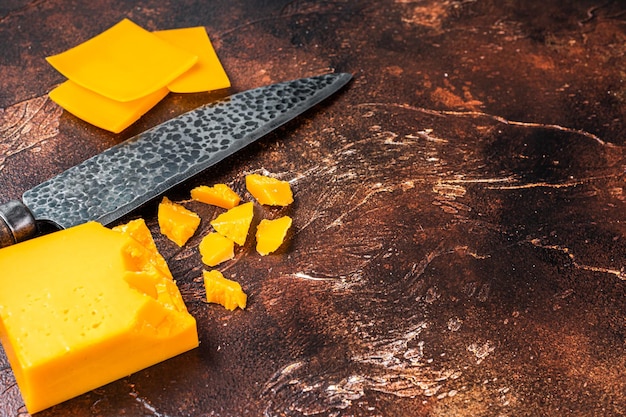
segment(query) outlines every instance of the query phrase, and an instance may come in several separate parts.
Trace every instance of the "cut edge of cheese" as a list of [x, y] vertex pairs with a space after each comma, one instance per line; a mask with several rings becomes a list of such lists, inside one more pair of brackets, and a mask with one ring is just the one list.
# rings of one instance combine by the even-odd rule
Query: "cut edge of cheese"
[[51, 99], [71, 114], [95, 126], [115, 133], [119, 133], [135, 122], [151, 109], [170, 92], [166, 87], [161, 88], [154, 92], [135, 100], [124, 102], [117, 101], [103, 96], [81, 86], [68, 79], [48, 93]]
[[111, 99], [123, 102], [140, 99], [166, 86], [188, 70], [198, 61], [198, 56], [173, 45], [126, 18], [104, 31], [79, 45], [62, 52], [46, 58], [47, 62], [68, 79], [87, 89]]
[[14, 245], [0, 250], [0, 269], [4, 272], [0, 284], [0, 337], [28, 411], [32, 414], [192, 349], [199, 346], [196, 321], [188, 312], [175, 282], [157, 268], [151, 260], [154, 254], [137, 240], [127, 234], [114, 231], [94, 222], [90, 222]]
[[111, 228], [114, 231], [119, 232], [131, 237], [137, 241], [148, 250], [151, 255], [150, 262], [164, 275], [172, 279], [173, 277], [167, 263], [163, 257], [159, 252], [152, 235], [143, 218], [139, 218]]
[[228, 88], [232, 85], [230, 81], [204, 27], [192, 27], [157, 31], [153, 32], [155, 35], [177, 47], [186, 50], [194, 55], [198, 56], [198, 60], [192, 67], [177, 78], [168, 84], [169, 90], [175, 93], [189, 93], [204, 92]]

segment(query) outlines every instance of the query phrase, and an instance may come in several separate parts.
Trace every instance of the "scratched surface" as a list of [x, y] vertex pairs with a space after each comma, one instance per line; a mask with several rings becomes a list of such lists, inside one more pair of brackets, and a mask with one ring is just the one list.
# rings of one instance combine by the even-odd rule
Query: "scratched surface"
[[[620, 1], [375, 0], [353, 1], [139, 1], [11, 1], [0, 4], [0, 182], [0, 199], [18, 198], [23, 191], [98, 152], [164, 120], [216, 98], [217, 94], [170, 95], [142, 120], [117, 136], [78, 122], [47, 99], [45, 94], [63, 79], [42, 60], [128, 17], [150, 30], [205, 25], [236, 91], [333, 70], [354, 73], [353, 83], [337, 97], [167, 195], [202, 215], [201, 229], [182, 250], [159, 235], [153, 205], [132, 215], [145, 217], [176, 278], [189, 309], [198, 321], [201, 347], [42, 412], [41, 416], [478, 416], [617, 416], [626, 414], [626, 270], [624, 119], [626, 115], [626, 6]], [[291, 214], [295, 223], [288, 245], [272, 256], [258, 257], [251, 239], [221, 271], [240, 282], [250, 298], [247, 310], [232, 312], [204, 303], [198, 243], [219, 211], [187, 199], [191, 186], [225, 181], [245, 197], [244, 174], [269, 172], [292, 183], [296, 202], [287, 209], [256, 208], [260, 218]], [[0, 416], [27, 416], [4, 353], [0, 349]]]

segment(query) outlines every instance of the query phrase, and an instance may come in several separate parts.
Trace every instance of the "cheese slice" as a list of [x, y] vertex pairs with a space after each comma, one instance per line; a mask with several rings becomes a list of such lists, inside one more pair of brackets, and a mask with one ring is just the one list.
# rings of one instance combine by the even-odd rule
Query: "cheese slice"
[[154, 265], [155, 252], [127, 233], [111, 230], [95, 222], [91, 222], [15, 245], [0, 250], [0, 337], [28, 411], [32, 414], [199, 346], [195, 320], [188, 312], [175, 282]]
[[193, 66], [198, 60], [197, 56], [173, 45], [127, 19], [123, 20], [96, 36], [64, 52], [45, 58], [53, 67], [70, 80], [83, 87], [113, 100], [125, 102], [139, 99], [155, 92], [166, 86]]
[[161, 88], [154, 92], [135, 100], [124, 102], [113, 100], [82, 87], [74, 82], [69, 80], [54, 88], [49, 94], [50, 98], [66, 110], [81, 119], [91, 124], [114, 133], [119, 133], [136, 121], [168, 94], [169, 90], [165, 87]]
[[204, 27], [191, 27], [187, 28], [175, 29], [152, 32], [162, 39], [181, 49], [185, 50], [197, 56], [199, 60], [187, 71], [170, 83], [168, 85], [169, 90], [176, 93], [188, 93], [203, 92], [227, 88], [231, 86], [230, 81], [214, 49]]

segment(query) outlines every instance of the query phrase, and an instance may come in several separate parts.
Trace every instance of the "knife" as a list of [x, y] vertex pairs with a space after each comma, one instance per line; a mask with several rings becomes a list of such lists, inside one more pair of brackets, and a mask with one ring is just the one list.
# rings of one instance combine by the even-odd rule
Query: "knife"
[[227, 98], [202, 106], [156, 126], [98, 154], [23, 193], [22, 201], [12, 200], [0, 206], [0, 248], [38, 236], [43, 226], [51, 224], [58, 228], [68, 228], [91, 220], [108, 225], [170, 189], [220, 161], [279, 127], [327, 98], [347, 84], [353, 76], [347, 73], [331, 73], [322, 75], [283, 82], [235, 94]]

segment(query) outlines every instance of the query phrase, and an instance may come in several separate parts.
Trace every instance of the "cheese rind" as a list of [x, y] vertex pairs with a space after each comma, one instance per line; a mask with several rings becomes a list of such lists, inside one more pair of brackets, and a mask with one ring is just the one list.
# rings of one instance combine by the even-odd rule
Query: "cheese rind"
[[155, 253], [127, 233], [110, 230], [95, 221], [0, 249], [0, 337], [28, 411], [34, 413], [199, 346], [195, 319], [188, 312], [178, 289], [171, 276], [162, 272], [154, 260]]

